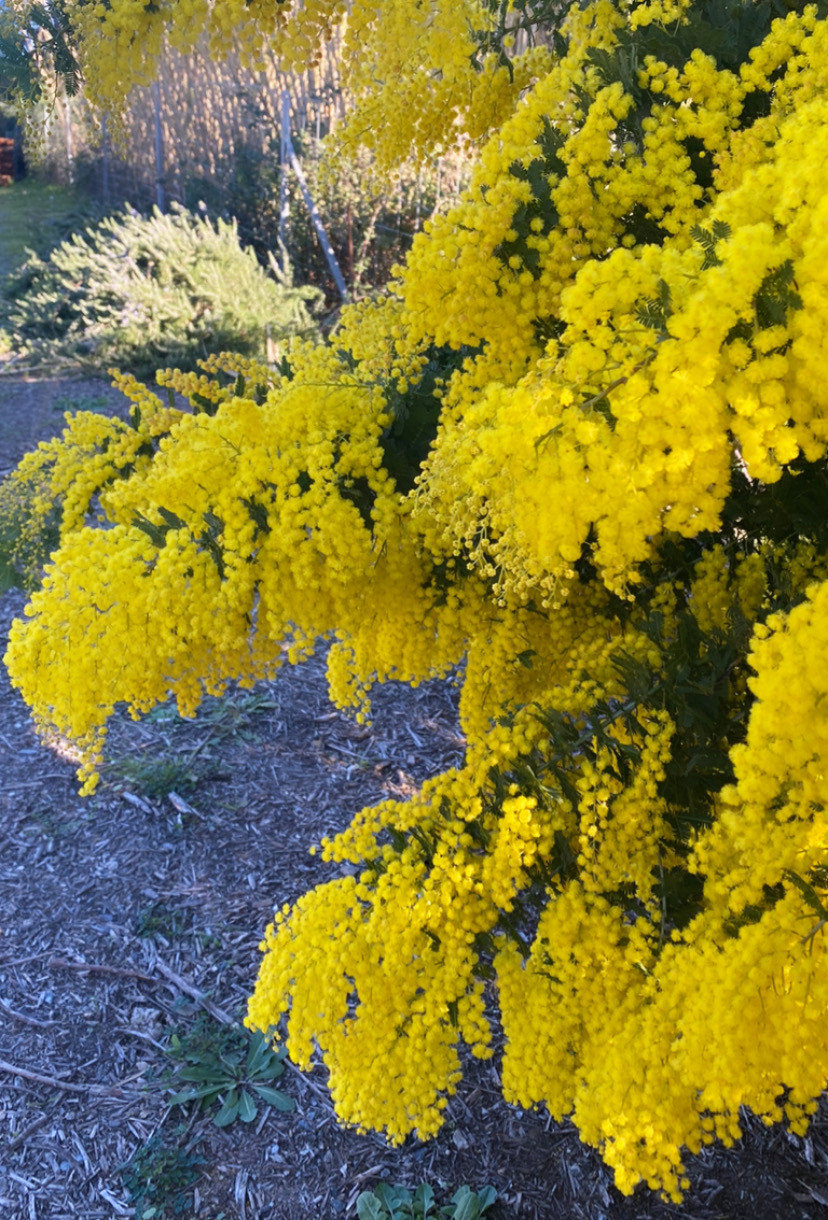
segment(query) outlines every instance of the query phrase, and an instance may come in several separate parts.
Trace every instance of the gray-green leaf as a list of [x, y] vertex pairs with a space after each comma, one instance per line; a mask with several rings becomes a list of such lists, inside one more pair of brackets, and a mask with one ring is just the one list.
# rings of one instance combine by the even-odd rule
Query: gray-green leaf
[[295, 1103], [292, 1098], [278, 1090], [270, 1088], [264, 1085], [254, 1084], [252, 1087], [257, 1094], [266, 1102], [282, 1112], [289, 1112], [295, 1110]]
[[387, 1220], [388, 1213], [380, 1202], [372, 1192], [365, 1191], [360, 1194], [357, 1200], [356, 1207], [359, 1220]]
[[249, 1123], [256, 1117], [257, 1111], [256, 1105], [250, 1094], [246, 1092], [242, 1092], [240, 1099], [238, 1111], [238, 1116], [242, 1122]]
[[234, 1088], [229, 1091], [219, 1112], [215, 1117], [214, 1122], [217, 1127], [224, 1127], [231, 1124], [238, 1117], [240, 1105], [240, 1097], [239, 1090]]

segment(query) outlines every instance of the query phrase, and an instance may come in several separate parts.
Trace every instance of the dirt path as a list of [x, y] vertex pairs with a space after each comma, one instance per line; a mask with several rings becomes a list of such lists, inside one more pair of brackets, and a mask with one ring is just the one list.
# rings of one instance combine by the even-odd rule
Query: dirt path
[[126, 414], [124, 397], [104, 378], [74, 377], [49, 378], [45, 377], [17, 377], [2, 373], [3, 365], [0, 359], [0, 478], [4, 477], [19, 461], [25, 452], [35, 447], [40, 441], [60, 433], [64, 425], [64, 414], [82, 410]]

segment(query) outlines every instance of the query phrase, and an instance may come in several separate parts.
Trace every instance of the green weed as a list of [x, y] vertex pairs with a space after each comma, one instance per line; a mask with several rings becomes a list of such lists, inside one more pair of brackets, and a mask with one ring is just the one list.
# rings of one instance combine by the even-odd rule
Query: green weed
[[155, 902], [140, 911], [137, 917], [135, 932], [139, 938], [150, 938], [157, 935], [172, 939], [185, 933], [192, 921], [192, 913], [179, 908], [171, 908], [162, 902]]
[[204, 1159], [181, 1143], [186, 1130], [185, 1126], [178, 1126], [169, 1132], [158, 1132], [136, 1150], [131, 1159], [119, 1168], [134, 1211], [135, 1220], [162, 1220], [181, 1215], [191, 1208], [190, 1189], [198, 1179]]
[[193, 790], [199, 778], [191, 767], [189, 758], [166, 754], [151, 754], [147, 757], [117, 759], [108, 764], [106, 770], [108, 779], [121, 783], [146, 797], [155, 798], [167, 796], [172, 792], [180, 794]]
[[74, 414], [80, 412], [105, 413], [111, 405], [111, 398], [104, 394], [87, 394], [61, 394], [56, 397], [51, 406], [53, 412], [63, 414]]
[[248, 1123], [255, 1119], [261, 1101], [284, 1113], [295, 1109], [294, 1100], [271, 1085], [284, 1071], [284, 1050], [274, 1051], [261, 1032], [249, 1033], [240, 1026], [223, 1026], [202, 1015], [185, 1035], [172, 1034], [167, 1054], [176, 1064], [167, 1075], [167, 1084], [173, 1091], [169, 1104], [184, 1106], [194, 1102], [205, 1109], [219, 1105], [213, 1121], [217, 1127], [225, 1127], [238, 1120]]
[[437, 1206], [433, 1189], [429, 1183], [421, 1184], [413, 1193], [404, 1187], [382, 1182], [372, 1191], [361, 1192], [356, 1203], [358, 1220], [478, 1220], [496, 1200], [496, 1193], [491, 1186], [486, 1186], [476, 1193], [467, 1185], [461, 1186], [447, 1203]]

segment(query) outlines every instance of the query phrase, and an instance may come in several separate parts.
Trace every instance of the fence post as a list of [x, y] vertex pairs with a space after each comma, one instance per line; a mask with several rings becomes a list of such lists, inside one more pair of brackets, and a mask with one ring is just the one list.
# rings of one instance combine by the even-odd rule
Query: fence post
[[164, 171], [163, 131], [162, 125], [160, 87], [157, 78], [152, 85], [152, 90], [154, 129], [155, 180], [156, 188], [156, 203], [159, 211], [165, 212]]
[[[336, 286], [343, 301], [347, 300], [348, 290], [334, 251], [308, 187], [301, 165], [292, 144], [289, 123], [289, 95], [285, 90], [282, 100], [282, 128], [283, 154], [296, 175], [302, 195]], [[283, 162], [283, 183], [286, 164]]]
[[290, 103], [289, 92], [284, 89], [281, 100], [280, 161], [279, 231], [279, 239], [281, 246], [287, 247], [287, 231], [289, 216], [289, 204], [287, 175], [289, 159]]
[[108, 125], [107, 115], [103, 114], [101, 124], [102, 138], [101, 161], [101, 191], [103, 203], [108, 206], [110, 202], [110, 155]]
[[302, 168], [288, 137], [290, 153], [290, 163], [298, 180], [301, 191], [334, 281], [343, 301], [347, 300], [348, 294], [347, 287], [333, 249], [315, 204], [311, 196]]

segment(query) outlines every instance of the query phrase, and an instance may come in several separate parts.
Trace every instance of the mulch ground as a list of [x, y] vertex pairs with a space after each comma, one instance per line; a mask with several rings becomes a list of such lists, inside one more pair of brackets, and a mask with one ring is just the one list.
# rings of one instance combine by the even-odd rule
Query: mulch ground
[[[378, 1137], [341, 1129], [334, 1116], [321, 1067], [307, 1077], [289, 1067], [278, 1083], [297, 1103], [290, 1114], [262, 1104], [253, 1122], [218, 1129], [209, 1113], [171, 1105], [161, 1074], [171, 1065], [171, 1039], [211, 1030], [219, 1042], [226, 1022], [240, 1016], [259, 967], [259, 939], [275, 905], [291, 900], [330, 874], [307, 850], [322, 835], [340, 830], [359, 807], [408, 790], [462, 756], [451, 683], [379, 691], [372, 729], [361, 728], [331, 709], [327, 699], [321, 656], [263, 689], [208, 701], [195, 721], [185, 722], [165, 707], [138, 724], [115, 724], [103, 784], [93, 799], [79, 799], [72, 761], [35, 739], [25, 707], [0, 673], [0, 1214], [10, 1220], [99, 1220], [147, 1213], [215, 1220], [317, 1220], [354, 1215], [357, 1195], [382, 1179], [411, 1186], [429, 1180], [444, 1198], [459, 1184], [493, 1185], [500, 1196], [490, 1215], [533, 1220], [812, 1220], [828, 1215], [828, 1108], [803, 1140], [745, 1117], [745, 1137], [736, 1148], [689, 1159], [690, 1192], [680, 1208], [642, 1191], [629, 1200], [619, 1195], [597, 1153], [581, 1145], [573, 1128], [506, 1106], [499, 1097], [497, 1065], [473, 1063], [437, 1140], [392, 1150]], [[114, 408], [118, 397], [102, 383], [30, 381], [0, 379], [0, 473], [9, 470], [25, 449], [60, 428], [62, 409]], [[0, 649], [24, 599], [14, 591], [0, 599]]]

